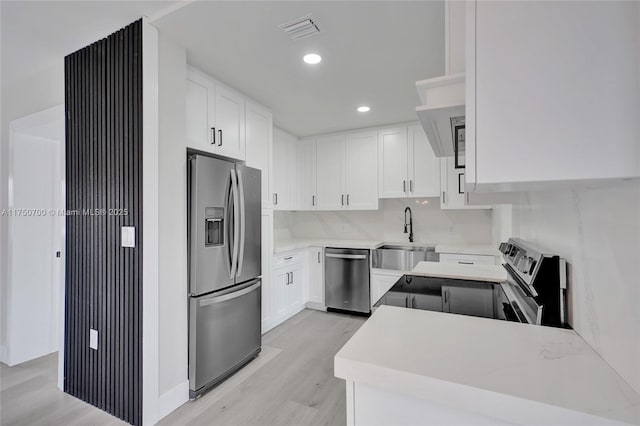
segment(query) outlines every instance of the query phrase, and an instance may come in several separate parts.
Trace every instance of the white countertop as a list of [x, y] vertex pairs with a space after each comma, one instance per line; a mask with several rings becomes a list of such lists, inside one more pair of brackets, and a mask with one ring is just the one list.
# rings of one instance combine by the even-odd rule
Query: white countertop
[[472, 265], [451, 263], [432, 262], [422, 261], [417, 264], [415, 268], [411, 271], [411, 275], [415, 275], [431, 277], [459, 279], [476, 281], [495, 282], [505, 282], [507, 279], [507, 273], [502, 265], [494, 265], [476, 264]]
[[475, 255], [482, 255], [501, 256], [501, 252], [494, 246], [490, 245], [459, 245], [437, 244], [435, 248], [436, 253], [462, 254]]
[[375, 312], [334, 357], [335, 376], [346, 380], [363, 383], [388, 391], [413, 396], [454, 408], [505, 420], [517, 424], [594, 425], [627, 423], [640, 424], [640, 396], [627, 384], [593, 351], [575, 331], [460, 315], [387, 306], [382, 306]]
[[274, 244], [274, 253], [279, 253], [309, 247], [330, 247], [343, 248], [366, 249], [375, 249], [385, 244], [384, 241], [362, 240], [343, 240], [321, 239], [295, 239], [293, 240], [276, 241]]

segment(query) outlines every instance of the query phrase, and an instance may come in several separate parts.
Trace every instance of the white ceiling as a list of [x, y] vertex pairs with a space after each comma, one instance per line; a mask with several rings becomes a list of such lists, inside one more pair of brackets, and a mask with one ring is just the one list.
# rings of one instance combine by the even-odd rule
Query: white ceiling
[[0, 0], [1, 21], [0, 35], [2, 87], [5, 87], [25, 76], [48, 68], [57, 64], [62, 64], [62, 59], [67, 55], [121, 28], [143, 16], [150, 16], [177, 3], [176, 1], [20, 1]]
[[[275, 123], [299, 136], [414, 120], [418, 101], [414, 81], [444, 74], [444, 9], [442, 1], [286, 1], [278, 2], [212, 1], [202, 0], [190, 3], [183, 0], [165, 1], [2, 1], [0, 38], [2, 86], [7, 86], [25, 76], [61, 63], [64, 56], [101, 38], [143, 16], [161, 15], [165, 11], [173, 11], [153, 22], [161, 32], [187, 48], [190, 63], [273, 109]], [[290, 40], [278, 25], [310, 13], [322, 31], [317, 35], [297, 41]], [[303, 53], [318, 52], [324, 60], [313, 68], [302, 62]], [[371, 105], [371, 112], [364, 114], [354, 111], [359, 104]]]
[[[418, 103], [415, 81], [444, 74], [444, 7], [442, 1], [329, 1], [237, 2], [197, 1], [154, 22], [160, 31], [187, 48], [188, 62], [273, 109], [275, 123], [298, 136], [415, 120], [415, 107]], [[292, 40], [277, 26], [310, 13], [320, 28], [320, 34], [296, 41]], [[310, 66], [302, 62], [302, 55], [309, 52], [319, 53], [323, 59], [319, 65]], [[364, 114], [355, 112], [359, 104], [371, 105], [371, 112]]]

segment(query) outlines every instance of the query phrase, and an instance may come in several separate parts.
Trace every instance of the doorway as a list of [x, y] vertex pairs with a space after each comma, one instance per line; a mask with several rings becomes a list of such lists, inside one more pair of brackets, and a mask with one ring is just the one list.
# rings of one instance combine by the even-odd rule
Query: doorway
[[63, 104], [10, 122], [9, 137], [10, 146], [8, 192], [8, 209], [5, 213], [8, 217], [8, 275], [6, 315], [7, 335], [6, 347], [3, 361], [10, 366], [22, 363], [57, 351], [62, 347], [64, 295], [64, 109]]

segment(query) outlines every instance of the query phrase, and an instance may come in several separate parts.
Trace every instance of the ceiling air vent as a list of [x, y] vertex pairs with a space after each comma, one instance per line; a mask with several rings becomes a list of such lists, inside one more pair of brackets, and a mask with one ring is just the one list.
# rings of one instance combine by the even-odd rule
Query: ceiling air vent
[[288, 34], [291, 39], [296, 40], [300, 39], [316, 34], [320, 31], [316, 23], [312, 19], [310, 14], [284, 24], [279, 25], [279, 28], [281, 28]]

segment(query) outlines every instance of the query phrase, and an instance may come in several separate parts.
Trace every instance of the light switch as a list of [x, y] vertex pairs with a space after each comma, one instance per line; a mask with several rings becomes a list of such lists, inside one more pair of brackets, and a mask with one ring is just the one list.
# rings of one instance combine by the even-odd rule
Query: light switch
[[90, 329], [90, 348], [96, 350], [98, 349], [98, 331], [94, 329]]
[[121, 229], [121, 246], [124, 247], [135, 247], [135, 227], [127, 226], [123, 226]]

